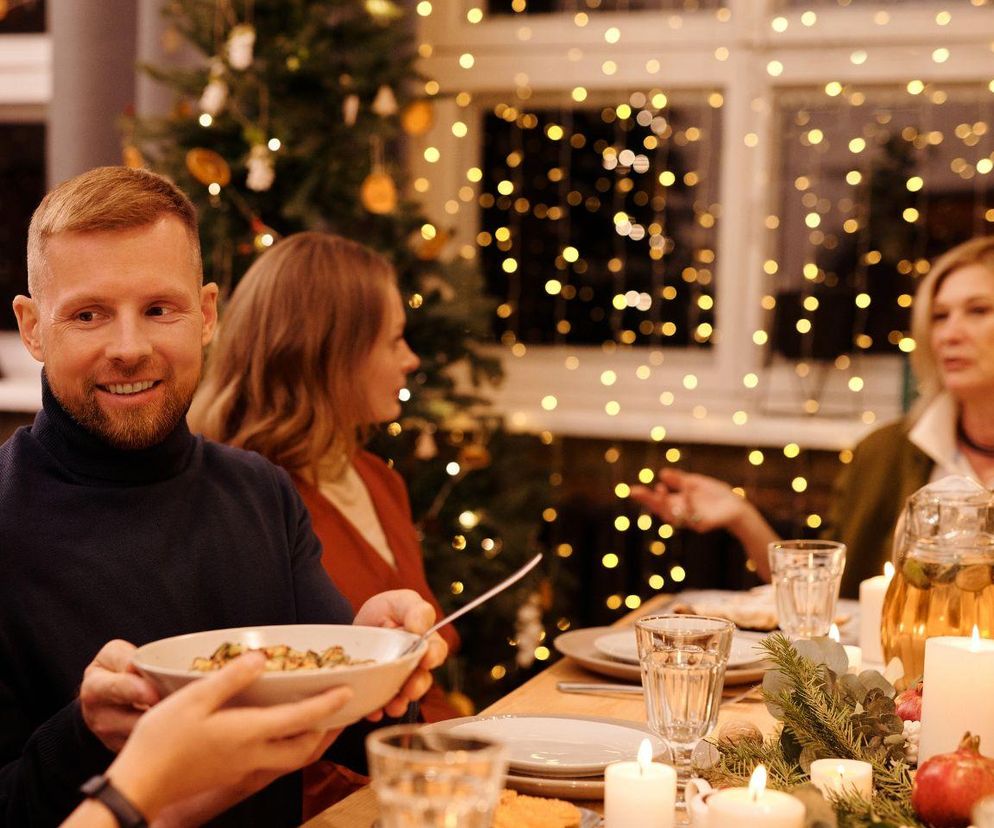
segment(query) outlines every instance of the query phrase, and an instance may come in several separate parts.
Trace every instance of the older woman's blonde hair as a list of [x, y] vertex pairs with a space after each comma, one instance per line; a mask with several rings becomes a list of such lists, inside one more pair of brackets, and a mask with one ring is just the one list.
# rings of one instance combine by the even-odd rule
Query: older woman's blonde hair
[[931, 344], [931, 335], [934, 300], [937, 293], [946, 277], [954, 271], [963, 267], [978, 264], [987, 268], [994, 278], [994, 236], [973, 238], [951, 249], [936, 260], [917, 288], [913, 304], [911, 333], [915, 343], [915, 348], [911, 355], [911, 364], [919, 384], [920, 399], [915, 409], [919, 411], [944, 389], [935, 356]]
[[256, 451], [287, 470], [314, 482], [323, 475], [338, 476], [350, 459], [369, 420], [368, 404], [358, 377], [383, 324], [389, 287], [396, 283], [395, 271], [386, 259], [358, 243], [328, 233], [304, 232], [289, 236], [259, 257], [240, 281], [227, 306], [207, 362], [206, 374], [188, 415], [191, 428], [212, 439]]

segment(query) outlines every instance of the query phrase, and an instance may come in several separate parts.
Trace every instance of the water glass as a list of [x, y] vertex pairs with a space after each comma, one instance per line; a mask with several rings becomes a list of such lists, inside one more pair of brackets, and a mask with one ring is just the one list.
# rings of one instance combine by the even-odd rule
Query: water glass
[[643, 685], [650, 728], [671, 745], [679, 780], [684, 781], [689, 777], [692, 752], [697, 743], [712, 731], [717, 720], [725, 672], [735, 627], [731, 621], [719, 618], [687, 615], [655, 615], [636, 620], [636, 633]]
[[843, 543], [817, 540], [791, 540], [771, 543], [769, 547], [769, 559], [780, 629], [789, 636], [795, 638], [809, 638], [827, 635], [834, 618], [845, 561], [846, 548]]
[[507, 750], [503, 744], [485, 738], [461, 737], [422, 725], [407, 724], [384, 728], [371, 733], [366, 740], [372, 786], [380, 806], [380, 828], [489, 828], [503, 783], [507, 765]]

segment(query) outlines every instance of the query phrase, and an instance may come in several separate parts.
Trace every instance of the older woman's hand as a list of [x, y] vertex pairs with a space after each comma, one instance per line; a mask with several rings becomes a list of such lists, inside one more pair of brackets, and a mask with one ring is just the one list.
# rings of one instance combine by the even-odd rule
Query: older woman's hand
[[[354, 618], [355, 624], [393, 628], [401, 628], [418, 635], [424, 633], [436, 620], [435, 609], [414, 590], [391, 590], [375, 595], [365, 602]], [[428, 648], [425, 655], [396, 697], [387, 704], [383, 710], [370, 715], [369, 720], [378, 721], [384, 714], [394, 717], [403, 715], [409, 703], [420, 699], [428, 690], [432, 683], [431, 670], [439, 666], [444, 662], [448, 652], [447, 644], [436, 631], [428, 639]]]

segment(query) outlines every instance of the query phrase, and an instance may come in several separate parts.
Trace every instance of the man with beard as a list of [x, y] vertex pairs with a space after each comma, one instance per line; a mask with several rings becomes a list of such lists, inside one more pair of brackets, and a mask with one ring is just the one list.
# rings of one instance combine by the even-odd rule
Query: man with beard
[[[79, 801], [79, 785], [106, 768], [144, 710], [158, 701], [157, 691], [130, 666], [136, 644], [197, 630], [267, 624], [352, 622], [353, 611], [325, 574], [308, 515], [287, 474], [258, 455], [192, 437], [183, 420], [200, 376], [203, 348], [211, 338], [217, 318], [217, 286], [203, 283], [195, 209], [174, 184], [145, 170], [99, 168], [62, 184], [46, 196], [32, 218], [28, 241], [29, 296], [17, 296], [13, 305], [24, 345], [43, 366], [43, 407], [31, 427], [19, 429], [0, 449], [0, 811], [0, 825], [57, 825]], [[255, 780], [252, 789], [222, 790], [176, 805], [174, 820], [199, 824], [251, 793], [259, 792], [222, 814], [213, 824], [282, 826], [300, 823], [300, 774]], [[415, 592], [395, 591], [374, 596], [355, 615], [355, 623], [426, 630], [435, 613]], [[424, 662], [384, 712], [396, 716], [428, 689], [431, 669], [443, 661], [446, 647], [436, 635]], [[361, 727], [352, 726], [333, 742], [329, 759], [362, 768]]]

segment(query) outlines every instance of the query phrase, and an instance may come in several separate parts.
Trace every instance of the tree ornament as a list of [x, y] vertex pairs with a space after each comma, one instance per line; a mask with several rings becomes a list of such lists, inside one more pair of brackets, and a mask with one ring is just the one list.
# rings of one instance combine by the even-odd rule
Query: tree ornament
[[230, 182], [231, 174], [230, 167], [223, 157], [213, 150], [202, 148], [195, 148], [188, 151], [186, 155], [186, 167], [193, 177], [206, 186], [215, 183], [223, 187]]
[[543, 628], [541, 622], [541, 599], [538, 593], [533, 592], [523, 604], [519, 607], [515, 626], [516, 630], [517, 647], [516, 662], [521, 668], [529, 668], [535, 661], [535, 650], [542, 639]]
[[994, 792], [994, 759], [981, 755], [979, 751], [979, 736], [973, 736], [967, 731], [956, 751], [933, 756], [919, 766], [912, 788], [911, 802], [917, 814], [934, 828], [958, 828], [969, 825], [972, 807], [979, 799]]
[[346, 96], [343, 102], [343, 120], [346, 126], [352, 127], [356, 123], [360, 105], [360, 101], [359, 96], [353, 93]]
[[377, 22], [381, 24], [386, 24], [403, 16], [403, 10], [391, 0], [365, 0], [364, 6], [368, 14]]
[[269, 190], [273, 183], [275, 175], [273, 156], [265, 144], [257, 144], [251, 147], [247, 163], [247, 173], [246, 186], [257, 193]]
[[135, 169], [139, 169], [145, 167], [145, 160], [140, 150], [134, 145], [129, 143], [122, 148], [122, 159], [124, 166]]
[[401, 126], [406, 133], [413, 136], [419, 136], [428, 132], [432, 127], [434, 120], [434, 108], [431, 102], [425, 99], [420, 99], [412, 102], [405, 107], [401, 114]]
[[256, 30], [250, 23], [242, 23], [233, 27], [226, 42], [226, 50], [228, 63], [234, 70], [243, 71], [252, 66], [254, 45], [256, 38]]
[[458, 462], [461, 468], [467, 471], [473, 471], [487, 468], [492, 462], [491, 454], [486, 446], [480, 443], [468, 443], [461, 448], [458, 455]]
[[[432, 239], [424, 239], [418, 234], [420, 241], [416, 248], [415, 253], [418, 259], [424, 261], [433, 261], [439, 258], [442, 251], [449, 241], [451, 237], [449, 233], [443, 230], [438, 230]], [[448, 282], [444, 282], [447, 288], [454, 293]]]
[[473, 716], [476, 712], [476, 708], [471, 698], [464, 693], [457, 691], [450, 691], [446, 696], [448, 703], [462, 716]]
[[397, 205], [397, 191], [395, 183], [389, 174], [381, 167], [375, 167], [362, 183], [360, 190], [360, 199], [363, 205], [369, 212], [380, 215], [391, 213]]
[[438, 452], [437, 444], [433, 434], [426, 429], [422, 429], [417, 438], [414, 451], [415, 457], [420, 460], [429, 460], [433, 459], [437, 456]]
[[215, 117], [224, 107], [227, 101], [228, 93], [228, 86], [224, 79], [224, 68], [222, 62], [215, 59], [211, 65], [208, 84], [203, 91], [199, 100], [200, 111]]
[[376, 114], [382, 117], [388, 117], [397, 113], [398, 109], [398, 104], [395, 96], [391, 88], [387, 85], [381, 85], [371, 107], [372, 111]]

